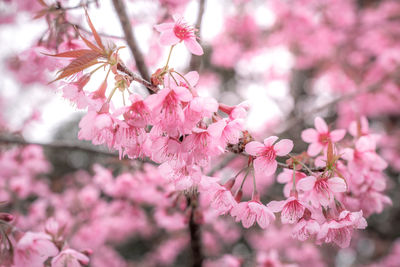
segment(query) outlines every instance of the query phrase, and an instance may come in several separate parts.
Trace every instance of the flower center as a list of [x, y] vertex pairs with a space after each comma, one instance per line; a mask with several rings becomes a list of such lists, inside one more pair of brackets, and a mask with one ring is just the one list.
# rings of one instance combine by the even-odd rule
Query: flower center
[[272, 146], [268, 147], [266, 147], [263, 151], [261, 155], [261, 156], [265, 158], [269, 161], [271, 161], [275, 159], [276, 157], [276, 153]]
[[330, 137], [329, 133], [321, 133], [323, 134], [319, 134], [319, 143], [324, 144], [324, 145], [327, 144], [330, 138]]
[[184, 40], [189, 38], [194, 37], [193, 29], [188, 26], [188, 25], [180, 23], [181, 24], [176, 24], [173, 29], [174, 33], [179, 39]]

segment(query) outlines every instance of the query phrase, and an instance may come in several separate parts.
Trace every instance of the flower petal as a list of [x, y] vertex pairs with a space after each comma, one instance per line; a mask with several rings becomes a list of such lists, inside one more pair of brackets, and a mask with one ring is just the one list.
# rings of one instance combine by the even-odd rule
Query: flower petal
[[318, 133], [315, 129], [311, 128], [304, 130], [301, 134], [301, 138], [302, 138], [304, 142], [309, 143], [313, 143], [318, 142]]
[[185, 79], [189, 82], [191, 86], [195, 86], [197, 83], [199, 79], [199, 75], [197, 71], [192, 71], [188, 72], [185, 76], [184, 74]]
[[185, 39], [184, 42], [189, 51], [193, 54], [199, 56], [204, 54], [203, 50], [199, 43], [193, 38], [188, 38], [190, 39]]
[[264, 145], [270, 147], [268, 146], [272, 146], [278, 139], [278, 137], [276, 136], [271, 136], [265, 139], [264, 140]]
[[345, 192], [347, 189], [346, 183], [345, 183], [344, 179], [343, 179], [339, 177], [335, 177], [328, 179], [328, 181], [329, 187], [332, 192]]
[[267, 208], [269, 208], [272, 212], [276, 213], [281, 211], [286, 203], [286, 201], [284, 200], [280, 201], [272, 201], [267, 204]]
[[293, 148], [293, 141], [288, 139], [282, 139], [274, 145], [274, 148], [276, 152], [276, 155], [280, 156], [284, 156], [288, 154]]
[[315, 127], [319, 133], [324, 133], [328, 132], [328, 127], [325, 121], [320, 117], [316, 117], [314, 122], [315, 126]]
[[160, 37], [160, 41], [161, 45], [170, 46], [178, 43], [180, 40], [174, 33], [172, 30], [168, 30], [163, 32]]
[[253, 156], [257, 156], [260, 151], [264, 148], [264, 145], [261, 143], [256, 141], [252, 141], [246, 145], [245, 150], [248, 154]]
[[308, 191], [312, 190], [315, 184], [316, 178], [317, 177], [311, 176], [307, 176], [307, 177], [300, 179], [297, 183], [296, 188], [304, 191]]
[[323, 146], [321, 144], [317, 143], [313, 143], [309, 145], [307, 152], [309, 155], [309, 156], [313, 157], [319, 154], [323, 148]]
[[346, 130], [342, 129], [337, 129], [339, 130], [335, 130], [330, 133], [331, 141], [333, 142], [337, 142], [341, 140], [345, 136], [346, 132]]
[[164, 23], [156, 25], [154, 27], [157, 31], [162, 32], [173, 29], [174, 25], [174, 23]]

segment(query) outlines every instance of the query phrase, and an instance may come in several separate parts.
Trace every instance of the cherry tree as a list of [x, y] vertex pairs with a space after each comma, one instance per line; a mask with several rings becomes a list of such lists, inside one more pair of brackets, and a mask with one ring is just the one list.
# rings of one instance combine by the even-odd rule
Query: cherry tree
[[[21, 27], [20, 19], [39, 24], [40, 31], [26, 49], [4, 57], [3, 64], [16, 91], [0, 95], [1, 118], [0, 187], [0, 266], [306, 266], [350, 265], [395, 266], [399, 253], [395, 217], [398, 182], [394, 179], [400, 170], [398, 44], [400, 3], [396, 1], [337, 0], [265, 1], [113, 0], [107, 3], [102, 1], [5, 0], [0, 2], [1, 24], [6, 28]], [[29, 135], [47, 114], [60, 112], [61, 107], [44, 110], [43, 105], [56, 98], [69, 103], [82, 116], [72, 124], [78, 128], [72, 140], [60, 139], [46, 142], [30, 140]], [[13, 111], [12, 106], [22, 105], [28, 114]], [[43, 96], [39, 103], [33, 103], [35, 93]], [[121, 30], [119, 34], [109, 33], [109, 28]], [[60, 134], [69, 131], [70, 125], [60, 130]]]

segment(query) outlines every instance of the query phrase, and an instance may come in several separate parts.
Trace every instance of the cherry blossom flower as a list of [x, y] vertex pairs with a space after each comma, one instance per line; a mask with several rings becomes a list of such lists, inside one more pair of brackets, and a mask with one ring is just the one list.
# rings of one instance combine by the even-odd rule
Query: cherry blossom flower
[[111, 148], [115, 132], [114, 129], [114, 120], [109, 113], [98, 113], [94, 111], [89, 111], [82, 119], [79, 124], [80, 130], [78, 134], [78, 138], [82, 140], [91, 140], [95, 144], [106, 144]]
[[367, 227], [367, 223], [363, 215], [362, 211], [356, 212], [352, 212], [345, 210], [339, 214], [338, 219], [333, 219], [323, 224], [317, 236], [318, 240], [322, 240], [326, 243], [335, 242], [340, 248], [345, 248], [350, 245], [351, 237], [354, 229], [363, 229]]
[[203, 50], [199, 43], [197, 42], [195, 33], [196, 29], [188, 25], [186, 21], [181, 17], [177, 15], [173, 15], [174, 23], [163, 23], [155, 26], [157, 31], [161, 32], [160, 43], [167, 46], [175, 45], [178, 43], [183, 41], [188, 50], [192, 53], [196, 55], [203, 55]]
[[56, 256], [58, 254], [58, 250], [56, 246], [51, 242], [51, 237], [44, 233], [26, 232], [18, 242], [15, 247], [14, 264], [15, 267], [23, 267], [27, 266], [38, 267], [42, 267], [45, 261], [50, 257]]
[[274, 214], [264, 205], [256, 200], [250, 200], [252, 201], [238, 203], [236, 206], [232, 208], [231, 212], [231, 216], [236, 217], [236, 222], [242, 221], [243, 227], [248, 228], [252, 226], [256, 221], [262, 229], [266, 229], [271, 222], [271, 221], [275, 220]]
[[341, 193], [346, 191], [347, 187], [346, 183], [343, 179], [339, 177], [325, 178], [317, 178], [313, 176], [309, 176], [300, 180], [297, 184], [297, 188], [304, 191], [308, 192], [307, 198], [315, 207], [319, 207], [319, 205], [327, 206], [333, 198], [334, 193]]
[[265, 139], [263, 144], [257, 141], [253, 141], [247, 144], [245, 148], [246, 152], [251, 155], [255, 157], [254, 163], [254, 167], [256, 176], [261, 175], [269, 175], [273, 174], [276, 170], [277, 166], [276, 156], [284, 156], [288, 154], [292, 150], [293, 146], [293, 142], [287, 139], [283, 139], [275, 144], [279, 137], [272, 136]]
[[307, 219], [302, 218], [295, 224], [293, 229], [292, 232], [292, 236], [297, 239], [301, 241], [304, 241], [315, 235], [320, 231], [320, 227], [319, 223], [315, 220], [314, 219], [310, 219], [306, 220]]
[[229, 213], [237, 204], [230, 190], [227, 190], [225, 187], [218, 185], [217, 189], [213, 192], [212, 197], [211, 207], [216, 210], [219, 215], [223, 215]]
[[173, 86], [170, 88], [165, 88], [157, 93], [150, 96], [145, 100], [146, 105], [151, 109], [154, 121], [162, 130], [168, 133], [171, 137], [176, 137], [180, 134], [180, 130], [185, 120], [183, 109], [183, 103], [186, 103], [192, 100], [193, 96], [192, 95], [187, 88], [180, 86]]
[[310, 156], [315, 156], [319, 154], [322, 150], [328, 146], [328, 142], [329, 140], [334, 143], [340, 141], [344, 136], [346, 132], [344, 129], [334, 130], [335, 131], [330, 131], [327, 125], [323, 119], [319, 117], [316, 117], [314, 123], [316, 129], [309, 128], [303, 131], [301, 135], [302, 138], [305, 142], [310, 143], [307, 152]]
[[267, 206], [271, 211], [276, 213], [281, 211], [281, 219], [283, 224], [292, 224], [297, 222], [303, 215], [305, 210], [305, 206], [296, 197], [292, 196], [287, 199], [282, 201], [271, 201]]
[[80, 267], [83, 265], [87, 265], [89, 262], [89, 258], [85, 255], [75, 250], [69, 248], [64, 250], [59, 254], [55, 257], [52, 259], [51, 264], [52, 267], [62, 267], [66, 266], [73, 267]]

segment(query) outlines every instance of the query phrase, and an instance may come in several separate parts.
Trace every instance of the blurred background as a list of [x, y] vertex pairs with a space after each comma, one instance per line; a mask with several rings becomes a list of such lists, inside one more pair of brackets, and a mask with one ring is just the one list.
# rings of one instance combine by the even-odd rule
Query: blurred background
[[[321, 116], [333, 127], [347, 129], [352, 120], [366, 115], [371, 131], [381, 134], [378, 151], [390, 165], [385, 171], [387, 178], [387, 194], [394, 204], [383, 207], [383, 211], [368, 218], [368, 227], [359, 234], [350, 248], [340, 250], [332, 246], [318, 246], [323, 263], [329, 266], [357, 266], [373, 264], [377, 266], [400, 266], [400, 218], [400, 75], [400, 2], [395, 0], [245, 0], [159, 0], [155, 1], [125, 0], [126, 6], [135, 37], [150, 73], [154, 73], [167, 60], [168, 48], [158, 45], [159, 34], [152, 26], [172, 19], [172, 14], [182, 14], [189, 23], [198, 26], [201, 45], [206, 53], [200, 57], [191, 56], [183, 45], [176, 47], [169, 65], [182, 72], [197, 70], [201, 74], [197, 92], [203, 96], [211, 96], [228, 105], [236, 105], [247, 100], [250, 108], [245, 126], [257, 140], [270, 135], [293, 139], [296, 153], [306, 150], [307, 146], [300, 138], [301, 131], [312, 126], [315, 116]], [[86, 5], [93, 23], [105, 41], [125, 46], [124, 34], [111, 0], [91, 1], [45, 0], [46, 5], [56, 7], [53, 11], [39, 18], [34, 18], [43, 8], [36, 0], [0, 0], [0, 107], [1, 149], [5, 150], [14, 146], [8, 139], [17, 138], [28, 143], [51, 144], [76, 144], [91, 148], [91, 144], [77, 140], [78, 124], [85, 111], [79, 110], [63, 97], [59, 84], [48, 84], [55, 76], [61, 62], [42, 54], [56, 52], [76, 36], [73, 25], [90, 37], [82, 6]], [[50, 181], [50, 189], [57, 193], [65, 189], [65, 176], [76, 175], [77, 171], [93, 174], [93, 164], [98, 163], [110, 169], [115, 177], [138, 166], [126, 160], [120, 161], [101, 147], [92, 148], [104, 152], [104, 154], [77, 149], [59, 149], [44, 145], [44, 152], [52, 167], [45, 175]], [[121, 261], [121, 265], [140, 259], [155, 249], [159, 241], [154, 238], [146, 239], [133, 236], [117, 246], [113, 246]], [[243, 257], [242, 266], [250, 266], [246, 259], [253, 252], [249, 241], [243, 237], [220, 250]], [[172, 263], [158, 263], [154, 266], [188, 266], [184, 247]], [[121, 57], [134, 72], [138, 72], [129, 48], [121, 49]], [[282, 197], [282, 186], [277, 183], [269, 184], [269, 199]], [[99, 79], [92, 79], [87, 87], [96, 91], [105, 73], [96, 73]], [[146, 89], [134, 83], [132, 88], [145, 95]], [[283, 259], [289, 264], [294, 259], [287, 255]], [[299, 249], [307, 251], [309, 244], [305, 243]], [[272, 234], [265, 239], [279, 237]]]

